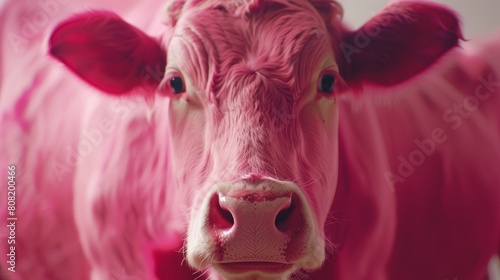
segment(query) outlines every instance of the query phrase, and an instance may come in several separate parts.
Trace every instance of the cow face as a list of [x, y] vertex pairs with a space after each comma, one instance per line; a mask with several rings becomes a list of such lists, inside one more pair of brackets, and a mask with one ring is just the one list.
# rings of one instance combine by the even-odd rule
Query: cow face
[[[184, 203], [189, 211], [186, 243], [187, 259], [191, 266], [200, 270], [208, 269], [224, 279], [285, 279], [297, 269], [315, 269], [321, 266], [325, 257], [325, 240], [323, 228], [335, 194], [338, 171], [338, 95], [347, 88], [366, 81], [385, 86], [400, 82], [418, 73], [455, 44], [460, 36], [456, 17], [444, 8], [430, 4], [404, 2], [390, 7], [356, 32], [345, 31], [339, 22], [341, 10], [336, 2], [326, 1], [195, 1], [189, 2], [175, 1], [170, 5], [168, 29], [161, 44], [110, 13], [89, 13], [77, 16], [60, 25], [51, 36], [51, 54], [63, 62], [86, 81], [110, 94], [124, 94], [138, 87], [148, 96], [155, 93], [168, 100], [169, 122], [171, 141], [170, 151], [174, 186], [185, 191]], [[151, 69], [165, 69], [160, 78], [151, 78]]]
[[249, 7], [243, 5], [232, 11], [230, 7], [202, 5], [180, 19], [168, 45], [166, 73], [161, 85], [162, 91], [170, 97], [170, 121], [172, 132], [172, 160], [176, 162], [174, 170], [178, 185], [191, 190], [189, 203], [191, 210], [187, 243], [187, 258], [190, 264], [199, 269], [212, 266], [228, 277], [246, 272], [253, 273], [256, 267], [269, 274], [287, 274], [299, 268], [314, 269], [322, 264], [324, 257], [323, 225], [335, 192], [337, 173], [337, 137], [338, 115], [334, 97], [342, 81], [324, 22], [313, 6], [306, 2], [292, 4], [275, 3], [272, 7]]

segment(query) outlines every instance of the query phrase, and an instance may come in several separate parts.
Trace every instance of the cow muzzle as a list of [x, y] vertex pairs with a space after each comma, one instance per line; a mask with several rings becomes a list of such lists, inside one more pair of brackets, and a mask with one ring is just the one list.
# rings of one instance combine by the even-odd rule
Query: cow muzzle
[[193, 218], [197, 221], [191, 222], [187, 241], [188, 260], [193, 267], [200, 268], [210, 266], [227, 279], [236, 279], [253, 275], [259, 279], [282, 279], [299, 268], [312, 269], [319, 267], [324, 259], [324, 241], [317, 228], [313, 214], [303, 193], [296, 184], [268, 179], [260, 179], [249, 182], [245, 180], [237, 183], [216, 185], [205, 197], [198, 214]]

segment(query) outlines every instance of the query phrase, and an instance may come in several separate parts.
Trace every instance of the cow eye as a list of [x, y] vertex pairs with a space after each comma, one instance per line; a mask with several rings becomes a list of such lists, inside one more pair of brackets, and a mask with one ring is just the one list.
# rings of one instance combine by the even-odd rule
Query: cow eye
[[171, 78], [169, 82], [171, 87], [173, 91], [173, 93], [177, 94], [185, 92], [185, 87], [184, 82], [182, 78], [178, 76], [175, 76]]
[[321, 92], [326, 93], [328, 94], [333, 93], [335, 82], [335, 76], [332, 74], [324, 74], [320, 80], [319, 89]]

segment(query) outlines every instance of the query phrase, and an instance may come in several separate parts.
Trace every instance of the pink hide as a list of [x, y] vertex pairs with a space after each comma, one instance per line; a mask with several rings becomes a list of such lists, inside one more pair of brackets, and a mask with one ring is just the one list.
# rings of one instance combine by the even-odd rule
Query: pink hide
[[[304, 210], [291, 221], [312, 218], [302, 225], [324, 242], [326, 260], [315, 271], [301, 270], [290, 279], [485, 279], [488, 259], [500, 251], [500, 113], [500, 36], [445, 53], [462, 37], [455, 15], [438, 5], [409, 2], [391, 6], [356, 32], [344, 31], [336, 20], [337, 6], [320, 1], [290, 3], [251, 1], [244, 5], [224, 5], [216, 1], [170, 2], [166, 28], [160, 25], [164, 16], [161, 1], [147, 3], [90, 1], [85, 4], [52, 1], [50, 8], [19, 0], [5, 4], [1, 19], [2, 54], [0, 120], [2, 135], [0, 167], [15, 163], [18, 171], [16, 273], [9, 272], [2, 259], [0, 279], [220, 279], [220, 274], [205, 261], [234, 258], [220, 253], [203, 255], [196, 266], [191, 236], [213, 234], [212, 230], [195, 223], [208, 224], [212, 208], [204, 209], [205, 204], [215, 203], [234, 214], [247, 211], [250, 204], [270, 200], [266, 211], [276, 214], [288, 204], [276, 190], [294, 194], [291, 203]], [[82, 13], [55, 28], [55, 23], [87, 8], [110, 9], [153, 36], [149, 36], [109, 12]], [[333, 94], [316, 89], [323, 73], [332, 73], [338, 79]], [[265, 224], [267, 218], [247, 217], [247, 223], [234, 228], [252, 233], [248, 223], [264, 228], [267, 236], [275, 234]], [[31, 27], [28, 20], [40, 10], [50, 15], [47, 24], [33, 26], [38, 32], [26, 33]], [[177, 76], [186, 80], [185, 93], [175, 94], [168, 81]], [[83, 79], [77, 78], [64, 66], [47, 57], [47, 43], [51, 42], [51, 53]], [[256, 245], [247, 239], [228, 239], [231, 246]], [[3, 191], [0, 195], [0, 213], [5, 217], [7, 196]], [[280, 236], [263, 243], [267, 249], [282, 240]], [[363, 34], [372, 34], [367, 45], [359, 44]], [[296, 246], [298, 254], [318, 247]], [[218, 226], [224, 229], [228, 219], [219, 217]], [[212, 200], [214, 194], [227, 195], [227, 199]], [[326, 105], [333, 113], [318, 114]], [[5, 257], [7, 247], [1, 244], [0, 253]], [[280, 229], [297, 229], [285, 223]], [[200, 271], [190, 269], [185, 258]], [[270, 279], [260, 275], [251, 279]], [[205, 248], [224, 249], [219, 245]]]
[[[56, 23], [75, 13], [91, 8], [108, 9], [121, 14], [127, 19], [133, 19], [134, 24], [160, 34], [162, 13], [157, 10], [163, 1], [151, 1], [148, 6], [133, 1], [110, 2], [102, 1], [76, 2], [72, 1], [11, 1], [4, 4], [0, 17], [1, 56], [0, 87], [1, 129], [0, 162], [3, 169], [8, 164], [17, 164], [17, 212], [19, 219], [16, 230], [17, 253], [16, 273], [9, 272], [2, 259], [1, 279], [7, 280], [46, 279], [90, 279], [90, 266], [79, 238], [75, 217], [82, 212], [78, 210], [73, 211], [75, 171], [82, 165], [76, 162], [81, 158], [78, 151], [81, 144], [84, 157], [91, 158], [103, 144], [104, 140], [109, 141], [111, 136], [124, 133], [117, 122], [133, 120], [137, 110], [143, 109], [142, 98], [140, 103], [102, 98], [93, 88], [89, 87], [73, 75], [67, 75], [67, 69], [49, 58], [47, 45], [49, 36]], [[129, 267], [111, 257], [113, 263], [104, 263], [115, 279], [132, 273]], [[6, 215], [7, 192], [1, 192], [2, 218]], [[96, 124], [86, 124], [86, 110], [97, 120]], [[109, 109], [97, 114], [91, 113], [96, 106]], [[144, 230], [149, 222], [142, 219], [143, 226], [137, 225], [133, 226]], [[7, 247], [2, 243], [1, 256], [7, 256]], [[82, 133], [97, 135], [95, 140], [89, 140]], [[135, 232], [127, 231], [130, 239], [135, 240]], [[104, 245], [103, 250], [108, 254], [114, 250]], [[39, 15], [44, 16], [48, 21], [37, 21]], [[2, 242], [7, 234], [2, 230]], [[158, 204], [172, 204], [169, 200]], [[124, 207], [134, 207], [124, 202]], [[112, 208], [121, 211], [115, 204]], [[122, 238], [118, 242], [127, 243]], [[93, 225], [90, 230], [99, 228]], [[169, 196], [175, 202], [175, 196]], [[148, 204], [153, 208], [151, 200]], [[54, 151], [53, 147], [61, 148]], [[108, 241], [103, 240], [102, 246]]]
[[[339, 246], [338, 262], [340, 279], [363, 279], [368, 267], [352, 260], [375, 258], [391, 236], [379, 229], [384, 223], [394, 227], [395, 240], [388, 264], [388, 279], [486, 279], [485, 267], [491, 255], [500, 253], [500, 217], [500, 175], [498, 171], [500, 131], [500, 117], [498, 113], [500, 102], [500, 33], [493, 38], [473, 44], [466, 44], [464, 50], [457, 49], [444, 56], [435, 66], [409, 83], [393, 88], [365, 88], [367, 94], [358, 98], [346, 95], [341, 102], [340, 144], [341, 158], [339, 185], [332, 211], [339, 224], [335, 239]], [[388, 190], [393, 194], [384, 197]]]

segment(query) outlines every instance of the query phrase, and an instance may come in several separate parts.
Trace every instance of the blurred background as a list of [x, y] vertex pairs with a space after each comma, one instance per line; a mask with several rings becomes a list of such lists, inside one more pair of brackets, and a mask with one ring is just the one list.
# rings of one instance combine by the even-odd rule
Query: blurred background
[[[495, 31], [500, 31], [500, 0], [433, 0], [432, 2], [442, 3], [452, 8], [461, 15], [463, 23], [464, 34], [467, 39], [472, 39], [486, 36]], [[395, 1], [381, 0], [337, 0], [343, 5], [345, 14], [344, 19], [351, 27], [356, 28], [360, 26], [370, 18], [383, 7], [389, 3]]]

